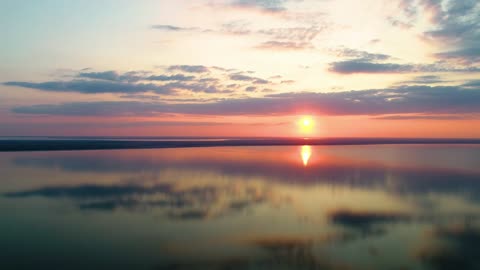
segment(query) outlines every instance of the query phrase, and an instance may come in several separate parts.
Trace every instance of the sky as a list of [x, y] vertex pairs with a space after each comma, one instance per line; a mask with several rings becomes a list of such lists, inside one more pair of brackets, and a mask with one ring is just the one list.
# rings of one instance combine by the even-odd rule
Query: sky
[[[61, 0], [0, 0], [0, 136], [249, 136], [285, 137], [294, 136], [323, 137], [445, 137], [480, 138], [480, 2], [476, 0], [241, 0], [145, 0], [141, 1], [117, 0], [83, 1]], [[310, 119], [308, 129], [301, 124]]]

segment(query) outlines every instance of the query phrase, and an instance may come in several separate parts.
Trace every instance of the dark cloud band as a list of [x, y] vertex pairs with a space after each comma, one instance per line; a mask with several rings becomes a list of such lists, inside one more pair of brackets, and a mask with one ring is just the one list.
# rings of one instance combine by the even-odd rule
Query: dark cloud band
[[208, 103], [194, 103], [171, 104], [159, 102], [137, 102], [133, 101], [109, 102], [86, 102], [25, 106], [13, 108], [14, 113], [29, 114], [81, 116], [150, 115], [171, 113], [209, 115], [284, 115], [295, 114], [302, 110], [321, 115], [375, 115], [413, 113], [434, 114], [465, 114], [480, 113], [480, 89], [465, 88], [460, 86], [452, 87], [439, 86], [435, 87], [423, 86], [403, 86], [389, 89], [351, 91], [328, 93], [314, 93], [310, 92], [275, 94], [260, 98], [226, 99]]

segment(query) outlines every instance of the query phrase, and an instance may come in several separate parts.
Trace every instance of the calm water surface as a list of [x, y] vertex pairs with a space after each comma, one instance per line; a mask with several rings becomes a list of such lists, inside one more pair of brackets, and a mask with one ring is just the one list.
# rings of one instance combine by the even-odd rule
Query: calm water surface
[[401, 146], [334, 146], [258, 147], [88, 151], [0, 153], [0, 269], [353, 269], [464, 269], [480, 269], [480, 146], [468, 145], [405, 145]]

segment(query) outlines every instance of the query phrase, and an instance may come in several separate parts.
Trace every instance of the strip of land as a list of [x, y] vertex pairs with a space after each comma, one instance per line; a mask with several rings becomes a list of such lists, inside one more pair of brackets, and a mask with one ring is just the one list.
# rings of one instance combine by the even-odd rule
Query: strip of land
[[75, 139], [69, 140], [41, 140], [35, 139], [27, 140], [23, 139], [19, 140], [0, 140], [0, 152], [31, 151], [55, 151], [78, 150], [126, 149], [142, 149], [165, 148], [207, 147], [234, 146], [278, 146], [301, 145], [369, 145], [392, 144], [480, 144], [480, 139], [441, 139], [419, 138], [317, 138], [313, 139], [295, 138], [280, 138], [274, 139], [271, 138], [267, 139], [236, 139], [214, 140], [164, 140], [150, 140], [146, 141], [138, 140], [79, 140]]

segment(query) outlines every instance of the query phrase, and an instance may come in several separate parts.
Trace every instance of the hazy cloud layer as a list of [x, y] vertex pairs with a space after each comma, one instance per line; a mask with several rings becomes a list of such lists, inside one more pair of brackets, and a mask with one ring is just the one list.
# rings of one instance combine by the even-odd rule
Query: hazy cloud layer
[[264, 42], [257, 46], [257, 48], [266, 49], [292, 49], [296, 50], [303, 49], [310, 49], [315, 47], [312, 42], [320, 33], [326, 29], [326, 26], [319, 27], [317, 26], [312, 26], [310, 27], [302, 27], [284, 28], [266, 29], [258, 31], [258, 33], [264, 35], [268, 36], [270, 40]]
[[287, 0], [234, 0], [229, 3], [229, 5], [233, 7], [244, 8], [251, 8], [263, 10], [263, 11], [274, 12], [284, 11], [285, 9], [284, 5], [289, 1]]
[[409, 64], [389, 63], [376, 61], [372, 61], [368, 59], [360, 58], [356, 59], [333, 62], [329, 64], [329, 71], [331, 72], [343, 74], [368, 73], [407, 73], [430, 72], [461, 72], [465, 73], [472, 72], [480, 72], [480, 67], [471, 67], [459, 68], [447, 65], [443, 63], [425, 64]]
[[[170, 32], [185, 32], [210, 33], [232, 35], [254, 35], [266, 38], [265, 41], [253, 47], [255, 48], [279, 50], [295, 50], [310, 49], [314, 48], [313, 41], [319, 34], [329, 29], [330, 25], [324, 22], [320, 23], [316, 22], [307, 23], [301, 26], [293, 27], [271, 28], [260, 29], [252, 28], [251, 24], [245, 21], [238, 20], [222, 24], [221, 26], [216, 29], [212, 29], [197, 27], [183, 27], [171, 25], [153, 25], [152, 28], [158, 30]], [[255, 1], [246, 1], [245, 6], [252, 6]]]
[[465, 87], [470, 87], [468, 88], [472, 87], [470, 88], [480, 87], [480, 80], [473, 80], [468, 82], [467, 82], [464, 84], [462, 85]]
[[[36, 82], [13, 81], [2, 83], [5, 85], [55, 92], [75, 92], [87, 94], [112, 93], [117, 94], [138, 94], [150, 92], [155, 94], [170, 95], [178, 95], [179, 91], [184, 91], [196, 93], [212, 93], [222, 94], [238, 92], [244, 92], [244, 89], [260, 84], [267, 85], [275, 83], [273, 81], [257, 77], [251, 76], [252, 72], [246, 72], [216, 67], [209, 67], [201, 65], [172, 65], [174, 66], [161, 67], [160, 73], [156, 74], [152, 72], [140, 71], [131, 71], [123, 73], [115, 71], [85, 72], [75, 73], [70, 80], [56, 81]], [[277, 78], [279, 84], [281, 78]]]
[[173, 65], [175, 66], [171, 66], [167, 69], [170, 71], [181, 71], [191, 73], [205, 73], [209, 71], [208, 67], [200, 65]]
[[259, 49], [280, 50], [295, 50], [312, 49], [313, 47], [310, 43], [302, 42], [281, 41], [277, 41], [271, 40], [272, 41], [267, 41], [260, 44], [255, 47]]
[[136, 84], [125, 82], [117, 82], [98, 80], [97, 81], [81, 80], [76, 79], [69, 81], [53, 81], [37, 83], [29, 82], [17, 82], [13, 81], [4, 83], [4, 85], [11, 86], [16, 86], [46, 91], [61, 92], [76, 92], [89, 94], [104, 93], [135, 93], [151, 91], [163, 94], [168, 94], [172, 93], [170, 89], [157, 85], [151, 83], [147, 84], [142, 83]]
[[417, 76], [410, 80], [400, 82], [399, 84], [432, 84], [448, 82], [444, 80], [441, 77], [433, 75], [424, 75], [422, 76]]
[[199, 30], [199, 28], [191, 27], [182, 27], [171, 25], [165, 25], [159, 24], [157, 25], [152, 25], [152, 28], [155, 29], [167, 31], [175, 31], [173, 32], [180, 31], [190, 31]]
[[370, 62], [363, 59], [356, 59], [354, 60], [341, 61], [330, 63], [329, 70], [332, 72], [345, 74], [362, 73], [395, 73], [412, 72], [414, 67], [415, 66], [409, 65], [389, 63], [380, 63]]
[[463, 120], [476, 119], [480, 119], [480, 115], [474, 115], [476, 114], [471, 115], [467, 114], [465, 115], [461, 114], [455, 115], [411, 115], [408, 114], [404, 115], [395, 115], [383, 116], [375, 117], [372, 119], [383, 120]]
[[373, 53], [372, 53], [365, 51], [348, 48], [345, 48], [341, 48], [334, 49], [329, 51], [337, 57], [347, 58], [351, 58], [359, 60], [360, 59], [364, 61], [386, 60], [387, 60], [393, 57], [390, 56], [385, 54]]
[[467, 114], [480, 112], [480, 90], [457, 86], [453, 87], [439, 86], [435, 87], [423, 86], [402, 86], [389, 89], [351, 91], [328, 93], [314, 93], [310, 92], [275, 94], [260, 98], [226, 99], [209, 103], [193, 103], [171, 104], [159, 102], [135, 102], [131, 101], [119, 102], [78, 102], [59, 104], [52, 104], [15, 107], [12, 112], [26, 114], [67, 115], [96, 115], [100, 116], [109, 115], [149, 115], [171, 113], [209, 115], [282, 115], [298, 113], [301, 109], [320, 115], [374, 115], [412, 113], [437, 114]]
[[[439, 61], [429, 64], [398, 63], [398, 59], [386, 54], [377, 53], [373, 53], [365, 51], [342, 47], [328, 50], [334, 56], [341, 58], [341, 60], [329, 63], [329, 72], [344, 74], [369, 73], [407, 73], [430, 72], [480, 72], [480, 67], [472, 66], [456, 65], [452, 65], [443, 61]], [[428, 81], [428, 75], [425, 75], [423, 79]], [[397, 63], [392, 62], [396, 60]]]

